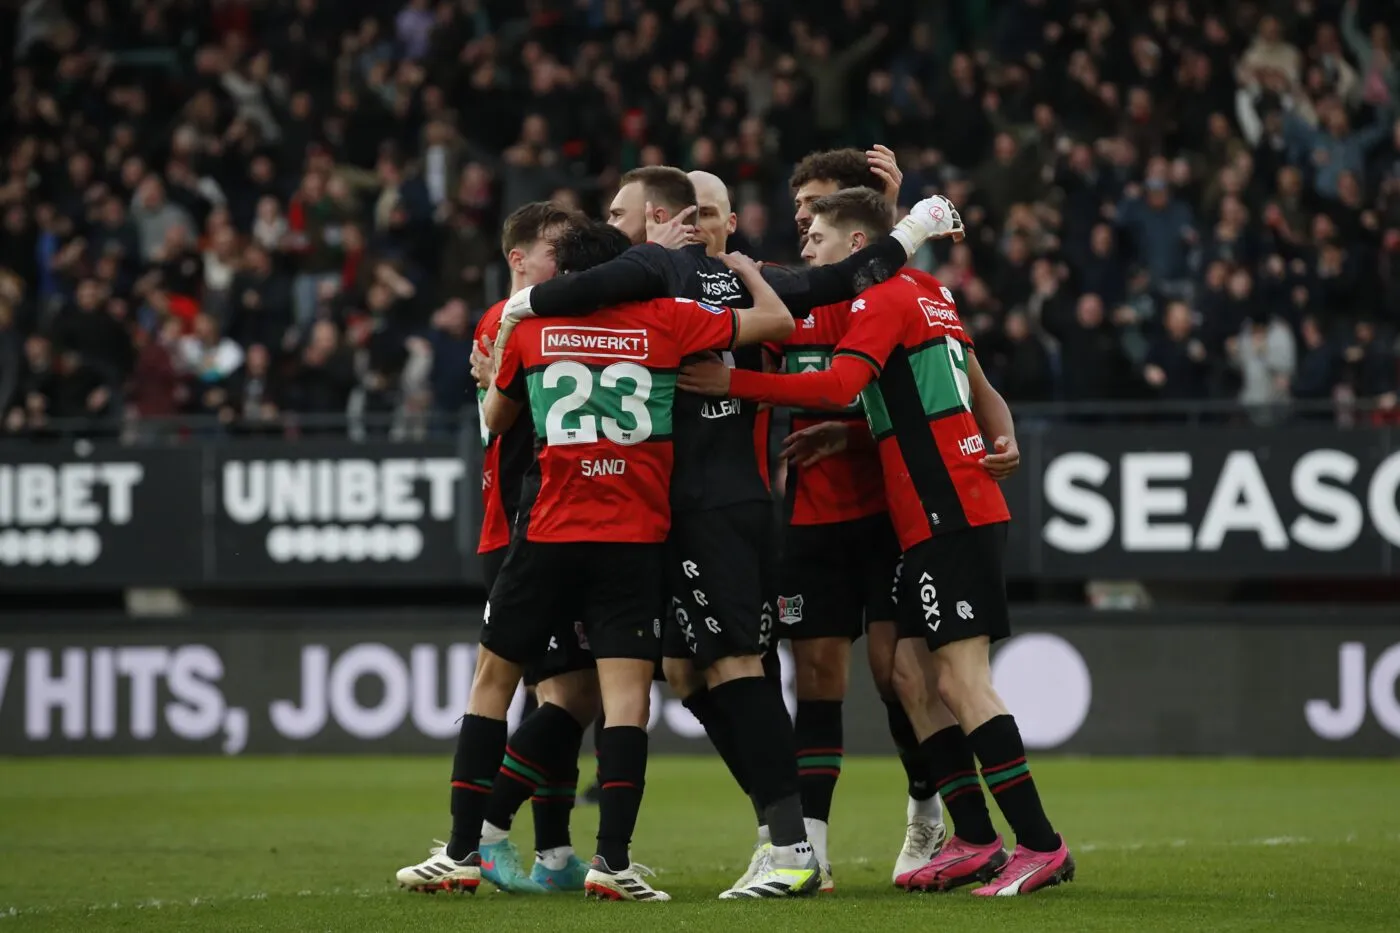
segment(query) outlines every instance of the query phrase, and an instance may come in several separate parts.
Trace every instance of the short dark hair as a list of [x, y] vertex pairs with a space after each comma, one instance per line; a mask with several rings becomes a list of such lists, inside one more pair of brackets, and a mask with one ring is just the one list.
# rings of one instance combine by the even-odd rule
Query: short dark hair
[[852, 148], [845, 148], [811, 153], [799, 162], [790, 179], [790, 188], [795, 192], [803, 186], [814, 181], [830, 181], [836, 183], [840, 190], [863, 187], [879, 192], [884, 191], [884, 181], [870, 168], [864, 151]]
[[518, 248], [526, 248], [541, 238], [549, 227], [570, 223], [571, 213], [553, 202], [539, 201], [525, 204], [510, 214], [504, 222], [501, 243], [503, 255], [508, 256], [511, 251]]
[[817, 199], [809, 206], [813, 217], [825, 217], [829, 223], [839, 227], [857, 227], [865, 231], [870, 238], [889, 233], [893, 226], [889, 205], [880, 193], [864, 187], [846, 189]]
[[632, 246], [630, 239], [621, 230], [599, 221], [586, 220], [580, 223], [572, 223], [555, 241], [556, 272], [563, 274], [582, 271], [604, 263], [620, 256]]
[[663, 207], [674, 215], [685, 208], [696, 205], [697, 199], [694, 184], [683, 170], [669, 166], [645, 166], [627, 172], [620, 180], [619, 188], [636, 182], [644, 186], [647, 200], [657, 207]]

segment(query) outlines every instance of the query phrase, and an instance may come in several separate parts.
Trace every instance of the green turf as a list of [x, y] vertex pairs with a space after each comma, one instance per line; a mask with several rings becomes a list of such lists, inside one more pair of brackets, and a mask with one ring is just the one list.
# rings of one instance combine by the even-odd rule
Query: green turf
[[[746, 864], [752, 832], [747, 806], [714, 760], [672, 758], [653, 761], [634, 854], [659, 872], [657, 882], [677, 899], [668, 905], [590, 903], [571, 896], [529, 899], [490, 894], [427, 897], [399, 892], [389, 882], [396, 868], [424, 856], [430, 839], [446, 834], [446, 759], [0, 760], [0, 930], [100, 930], [477, 931], [501, 930], [642, 931], [740, 930], [736, 923], [808, 931], [1093, 931], [1400, 930], [1400, 762], [1090, 761], [1041, 757], [1034, 771], [1054, 819], [1076, 852], [1080, 875], [1074, 884], [1020, 899], [986, 902], [965, 894], [913, 896], [892, 890], [888, 876], [903, 830], [902, 774], [891, 759], [848, 759], [837, 794], [831, 839], [838, 894], [800, 902], [722, 903], [713, 899]], [[576, 838], [588, 845], [595, 827], [596, 810], [578, 810]], [[529, 846], [528, 818], [516, 830]]]

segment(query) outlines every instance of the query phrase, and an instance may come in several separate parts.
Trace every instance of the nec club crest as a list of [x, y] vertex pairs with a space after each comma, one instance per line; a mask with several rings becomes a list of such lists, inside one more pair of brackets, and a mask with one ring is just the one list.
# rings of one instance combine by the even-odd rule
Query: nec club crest
[[778, 616], [780, 622], [787, 625], [793, 625], [802, 621], [803, 615], [803, 596], [798, 595], [794, 596], [779, 596], [777, 600]]

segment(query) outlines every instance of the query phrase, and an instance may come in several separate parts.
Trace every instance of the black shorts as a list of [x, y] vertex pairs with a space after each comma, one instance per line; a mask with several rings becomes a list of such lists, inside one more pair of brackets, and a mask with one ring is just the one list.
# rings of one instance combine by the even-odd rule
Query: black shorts
[[859, 639], [870, 622], [895, 621], [892, 583], [901, 552], [889, 516], [882, 514], [850, 521], [819, 525], [789, 525], [786, 530], [775, 610], [778, 637], [793, 640], [835, 637]]
[[[574, 624], [560, 630], [550, 641], [549, 648], [543, 658], [525, 663], [522, 678], [526, 687], [535, 687], [541, 682], [560, 675], [585, 670], [593, 670], [597, 667], [592, 653], [588, 650], [585, 639], [581, 642]], [[485, 586], [489, 595], [493, 588], [510, 547], [502, 547], [480, 555]]]
[[923, 637], [932, 651], [952, 642], [985, 635], [993, 642], [1010, 636], [1009, 611], [1005, 588], [1004, 563], [1008, 524], [1003, 522], [938, 536], [920, 543], [904, 553], [896, 579], [899, 638]]
[[620, 658], [656, 661], [660, 646], [660, 613], [663, 603], [664, 550], [661, 544], [615, 543], [541, 543], [518, 539], [512, 542], [492, 588], [485, 615], [481, 644], [507, 660], [534, 669], [539, 679], [593, 666], [593, 658]]
[[690, 657], [701, 671], [723, 658], [764, 655], [773, 644], [773, 622], [770, 581], [772, 522], [772, 507], [767, 501], [737, 504], [710, 510], [674, 514], [668, 548], [669, 574], [672, 602], [665, 645], [665, 657]]

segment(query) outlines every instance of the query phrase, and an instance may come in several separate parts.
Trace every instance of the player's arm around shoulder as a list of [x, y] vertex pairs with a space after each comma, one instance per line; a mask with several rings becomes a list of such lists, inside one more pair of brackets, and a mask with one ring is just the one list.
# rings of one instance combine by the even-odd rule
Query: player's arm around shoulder
[[1000, 394], [989, 382], [974, 352], [969, 351], [966, 356], [973, 415], [984, 435], [993, 438], [992, 452], [983, 457], [982, 465], [994, 479], [1000, 481], [1010, 476], [1019, 467], [1020, 455], [1015, 436], [1014, 420], [1008, 405]]
[[757, 264], [749, 257], [736, 253], [723, 253], [719, 258], [738, 275], [754, 299], [753, 308], [737, 309], [736, 346], [760, 343], [780, 343], [788, 338], [795, 330], [795, 320], [783, 300], [764, 278]]

